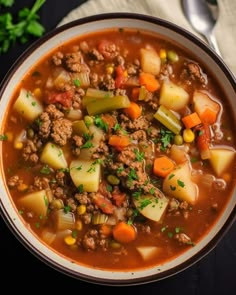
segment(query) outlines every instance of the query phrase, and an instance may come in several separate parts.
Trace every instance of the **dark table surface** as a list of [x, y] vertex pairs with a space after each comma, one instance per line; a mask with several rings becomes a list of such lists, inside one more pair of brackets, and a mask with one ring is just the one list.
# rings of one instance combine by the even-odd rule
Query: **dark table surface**
[[[215, 248], [200, 261], [187, 269], [171, 277], [157, 282], [144, 285], [128, 287], [123, 287], [118, 291], [127, 293], [134, 292], [140, 294], [177, 294], [185, 295], [220, 294], [236, 294], [236, 222]], [[20, 292], [25, 293], [30, 290], [42, 291], [49, 290], [50, 285], [53, 288], [59, 287], [64, 288], [71, 293], [71, 290], [78, 292], [91, 291], [99, 292], [99, 294], [114, 291], [114, 287], [96, 285], [85, 282], [66, 276], [46, 265], [24, 248], [7, 227], [0, 216], [0, 263], [1, 273], [0, 280], [2, 286], [9, 277], [14, 282], [6, 287], [10, 293], [16, 286]], [[66, 14], [76, 7], [86, 1], [80, 0], [47, 0], [40, 11], [40, 20], [45, 27], [47, 32], [53, 29]], [[36, 40], [33, 39], [25, 45], [16, 44], [7, 54], [0, 56], [0, 82], [8, 70], [19, 56], [29, 45]], [[15, 5], [9, 10], [15, 14], [21, 7], [33, 5], [34, 0], [15, 0]], [[29, 277], [32, 288], [27, 288], [27, 278]], [[0, 10], [1, 14], [5, 10]]]

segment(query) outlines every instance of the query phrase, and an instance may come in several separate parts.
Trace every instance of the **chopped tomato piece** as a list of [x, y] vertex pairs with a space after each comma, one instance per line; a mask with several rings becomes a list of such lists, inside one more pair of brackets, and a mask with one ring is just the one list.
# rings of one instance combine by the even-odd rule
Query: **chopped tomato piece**
[[210, 157], [210, 148], [209, 150], [210, 144], [210, 137], [211, 139], [209, 125], [205, 123], [200, 126], [196, 128], [197, 132], [197, 145], [199, 149], [200, 153], [202, 159], [209, 159]]
[[126, 198], [126, 194], [124, 193], [120, 193], [116, 192], [112, 194], [112, 198], [114, 199], [116, 206], [120, 207], [125, 200]]
[[114, 206], [111, 202], [110, 200], [99, 194], [95, 194], [97, 195], [93, 196], [93, 200], [96, 205], [105, 213], [108, 214], [113, 214], [115, 206], [114, 208]]
[[110, 59], [115, 58], [116, 54], [114, 49], [116, 48], [114, 43], [108, 40], [103, 40], [99, 43], [98, 48], [99, 52], [105, 57], [103, 58]]
[[115, 80], [115, 84], [116, 88], [118, 88], [122, 87], [122, 85], [125, 81], [127, 76], [126, 73], [127, 73], [123, 68], [121, 65], [118, 65], [115, 70], [116, 76]]
[[72, 90], [67, 90], [69, 91], [61, 92], [54, 92], [50, 93], [46, 99], [46, 103], [50, 104], [53, 103], [57, 103], [55, 102], [61, 103], [64, 107], [69, 108], [70, 108], [72, 104], [72, 100], [74, 93]]

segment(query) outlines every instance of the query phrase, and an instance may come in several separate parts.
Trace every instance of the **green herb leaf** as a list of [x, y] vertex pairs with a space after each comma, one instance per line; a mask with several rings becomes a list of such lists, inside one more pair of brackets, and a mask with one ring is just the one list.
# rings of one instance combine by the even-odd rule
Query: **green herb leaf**
[[75, 78], [73, 82], [76, 87], [80, 87], [81, 85], [81, 84], [80, 80], [76, 79]]
[[0, 140], [2, 141], [6, 141], [8, 139], [7, 135], [0, 135]]
[[64, 211], [65, 213], [69, 213], [71, 211], [71, 207], [68, 205], [69, 206], [64, 206]]
[[16, 1], [12, 0], [0, 0], [0, 5], [2, 5], [6, 7], [11, 7], [14, 3]]
[[[0, 15], [0, 54], [6, 53], [17, 41], [23, 43], [27, 42], [29, 40], [29, 36], [39, 37], [42, 36], [45, 30], [43, 26], [38, 22], [39, 17], [37, 13], [46, 0], [36, 0], [32, 8], [31, 9], [25, 8], [21, 9], [18, 13], [18, 18], [16, 23], [13, 22], [12, 14], [8, 12]], [[12, 0], [0, 0], [0, 4], [4, 5], [6, 7], [10, 7], [15, 2]]]

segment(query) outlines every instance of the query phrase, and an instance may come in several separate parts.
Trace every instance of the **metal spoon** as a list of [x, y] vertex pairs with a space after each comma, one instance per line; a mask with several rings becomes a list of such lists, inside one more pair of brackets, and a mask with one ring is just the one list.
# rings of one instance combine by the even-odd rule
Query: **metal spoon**
[[214, 49], [216, 53], [220, 56], [221, 56], [221, 54], [215, 37], [213, 33], [213, 29], [216, 23], [216, 21], [213, 16], [211, 11], [206, 1], [207, 0], [182, 0], [182, 5], [185, 15], [192, 26], [192, 27], [206, 39], [212, 49]]

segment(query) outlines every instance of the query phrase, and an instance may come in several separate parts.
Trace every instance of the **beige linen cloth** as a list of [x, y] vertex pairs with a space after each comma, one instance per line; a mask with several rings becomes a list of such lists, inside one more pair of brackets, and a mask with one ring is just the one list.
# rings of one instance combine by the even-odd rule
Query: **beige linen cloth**
[[[181, 5], [181, 0], [89, 0], [72, 11], [66, 16], [62, 20], [58, 25], [61, 25], [86, 16], [110, 12], [129, 12], [138, 13], [155, 16], [172, 22], [188, 30], [202, 39], [202, 36], [195, 32], [184, 16]], [[236, 75], [236, 0], [218, 0], [219, 11], [219, 15], [217, 23], [215, 26], [214, 31], [222, 56], [225, 62], [234, 74]]]

